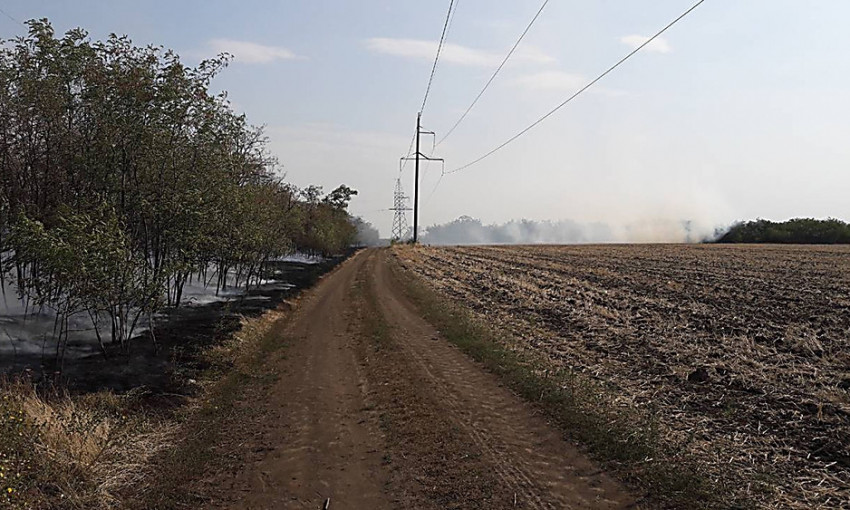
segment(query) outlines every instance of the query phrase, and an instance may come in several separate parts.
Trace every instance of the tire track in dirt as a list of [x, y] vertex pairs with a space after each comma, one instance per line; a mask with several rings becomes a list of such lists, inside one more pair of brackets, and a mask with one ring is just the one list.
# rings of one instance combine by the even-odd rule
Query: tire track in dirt
[[452, 414], [446, 412], [444, 404], [445, 397], [426, 374], [391, 335], [383, 315], [378, 309], [374, 295], [369, 289], [377, 253], [372, 252], [360, 275], [355, 295], [363, 332], [359, 346], [358, 355], [368, 380], [367, 401], [378, 417], [386, 442], [386, 466], [390, 473], [390, 491], [398, 500], [397, 508], [437, 509], [514, 508], [515, 493], [497, 477], [488, 458], [457, 424]]
[[[279, 335], [288, 346], [267, 362], [271, 371], [281, 376], [267, 391], [239, 405], [259, 410], [257, 419], [243, 422], [242, 429], [229, 432], [229, 441], [238, 447], [243, 464], [235, 473], [208, 481], [219, 488], [210, 506], [239, 509], [322, 508], [328, 497], [332, 508], [380, 510], [390, 508], [444, 509], [491, 508], [565, 509], [570, 508], [626, 508], [634, 506], [633, 498], [564, 439], [534, 408], [499, 384], [498, 380], [442, 339], [405, 298], [386, 267], [387, 250], [372, 250], [357, 254], [306, 294]], [[385, 326], [383, 343], [368, 328], [376, 320]], [[362, 291], [368, 284], [372, 290], [367, 300]]]
[[382, 468], [383, 442], [378, 428], [365, 408], [362, 387], [364, 381], [354, 354], [353, 339], [350, 333], [351, 304], [348, 300], [348, 291], [365, 258], [361, 252], [319, 283], [304, 301], [282, 337], [292, 343], [284, 359], [277, 361], [280, 377], [265, 402], [251, 403], [265, 407], [260, 431], [247, 431], [245, 450], [261, 453], [259, 458], [249, 461], [235, 477], [232, 493], [242, 493], [230, 507], [239, 509], [280, 508], [321, 508], [328, 497], [336, 508], [361, 508], [378, 509], [393, 508], [384, 486], [387, 477]]
[[634, 505], [634, 500], [621, 486], [597, 468], [573, 446], [564, 441], [559, 432], [536, 413], [533, 408], [498, 383], [496, 379], [442, 339], [431, 325], [424, 321], [398, 287], [387, 267], [386, 252], [381, 252], [373, 261], [372, 284], [380, 310], [389, 324], [394, 338], [435, 389], [447, 414], [457, 423], [487, 458], [495, 473], [516, 495], [517, 507], [541, 509], [580, 508], [626, 508]]

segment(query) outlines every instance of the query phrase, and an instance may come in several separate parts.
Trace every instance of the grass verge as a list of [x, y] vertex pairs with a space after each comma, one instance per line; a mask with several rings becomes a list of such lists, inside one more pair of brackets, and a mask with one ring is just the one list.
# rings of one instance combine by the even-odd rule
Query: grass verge
[[653, 415], [617, 405], [611, 391], [585, 376], [553, 367], [543, 359], [525, 351], [514, 350], [509, 346], [518, 344], [504, 333], [493, 329], [477, 318], [466, 308], [439, 293], [413, 272], [404, 268], [393, 255], [389, 259], [392, 274], [426, 320], [439, 330], [444, 337], [496, 375], [516, 393], [539, 406], [572, 440], [585, 447], [589, 454], [610, 468], [629, 484], [646, 494], [644, 504], [656, 507], [683, 508], [747, 508], [753, 506], [749, 502], [728, 500], [727, 481], [711, 479], [700, 470], [700, 462], [683, 451], [673, 449], [665, 443]]
[[230, 340], [209, 350], [204, 357], [210, 368], [204, 373], [204, 397], [182, 411], [180, 419], [182, 425], [174, 447], [156, 461], [156, 475], [150, 478], [129, 506], [136, 508], [195, 508], [204, 503], [207, 495], [196, 483], [200, 478], [232, 470], [236, 456], [228, 441], [233, 431], [242, 428], [251, 417], [252, 410], [239, 405], [254, 393], [263, 391], [278, 378], [267, 361], [286, 346], [282, 333], [291, 315], [282, 311], [270, 311], [257, 318], [243, 321], [242, 327]]
[[204, 471], [208, 465], [221, 465], [214, 446], [221, 442], [226, 423], [233, 418], [237, 401], [248, 392], [269, 382], [274, 376], [265, 368], [265, 361], [282, 346], [280, 331], [290, 314], [280, 311], [272, 311], [253, 319], [243, 319], [241, 329], [226, 341], [207, 350], [203, 356], [207, 369], [199, 383], [203, 388], [200, 398], [186, 405], [162, 405], [141, 390], [122, 395], [106, 391], [91, 394], [71, 395], [64, 391], [39, 388], [25, 378], [0, 380], [0, 508], [24, 509], [137, 508], [158, 508], [193, 507], [192, 494], [185, 491], [185, 483]]
[[[220, 455], [229, 431], [239, 430], [240, 421], [252, 411], [239, 408], [238, 404], [249, 392], [261, 390], [277, 378], [266, 361], [285, 344], [280, 333], [288, 320], [291, 302], [284, 302], [282, 307], [251, 319], [243, 318], [239, 329], [224, 341], [206, 348], [194, 362], [205, 369], [195, 376], [200, 390], [194, 399], [184, 395], [154, 394], [140, 388], [122, 395], [107, 391], [73, 396], [61, 389], [38, 387], [25, 377], [0, 378], [0, 508], [24, 509], [137, 508], [198, 508], [198, 491], [188, 484], [213, 469], [228, 469], [228, 458]], [[300, 284], [307, 289], [339, 263], [338, 259]]]

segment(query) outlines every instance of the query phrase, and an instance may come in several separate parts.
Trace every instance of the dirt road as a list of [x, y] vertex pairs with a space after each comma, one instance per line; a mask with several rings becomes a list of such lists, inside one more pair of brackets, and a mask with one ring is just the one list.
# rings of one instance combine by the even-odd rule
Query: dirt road
[[219, 503], [232, 508], [314, 508], [355, 509], [409, 508], [626, 508], [634, 506], [633, 499], [621, 486], [596, 467], [528, 405], [439, 336], [406, 298], [386, 265], [387, 250], [370, 250], [359, 253], [321, 281], [302, 301], [280, 340], [290, 343], [283, 358], [272, 361], [280, 376], [265, 400], [249, 404], [262, 407], [262, 420], [240, 432], [253, 454], [227, 484], [233, 497]]

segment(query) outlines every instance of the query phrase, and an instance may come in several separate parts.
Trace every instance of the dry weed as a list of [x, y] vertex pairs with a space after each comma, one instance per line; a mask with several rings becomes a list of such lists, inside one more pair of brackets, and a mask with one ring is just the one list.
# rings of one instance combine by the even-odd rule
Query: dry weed
[[118, 396], [105, 392], [73, 398], [65, 393], [44, 394], [26, 380], [0, 381], [3, 394], [4, 438], [10, 438], [9, 433], [17, 433], [16, 441], [4, 441], [0, 446], [0, 458], [7, 459], [4, 478], [14, 480], [5, 489], [7, 502], [13, 507], [28, 508], [113, 508], [119, 505], [121, 493], [140, 481], [146, 474], [147, 460], [170, 444], [175, 425], [147, 418], [143, 413], [126, 411], [135, 395]]

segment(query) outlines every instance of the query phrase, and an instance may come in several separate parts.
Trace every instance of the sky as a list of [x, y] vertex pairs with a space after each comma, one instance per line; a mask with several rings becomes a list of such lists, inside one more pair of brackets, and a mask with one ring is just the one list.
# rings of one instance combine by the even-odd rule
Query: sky
[[[706, 231], [737, 220], [761, 218], [781, 220], [799, 216], [850, 219], [850, 142], [850, 31], [846, 30], [850, 1], [707, 0], [699, 8], [588, 91], [510, 145], [474, 166], [442, 177], [439, 163], [422, 165], [420, 226], [444, 223], [466, 214], [494, 224], [519, 219], [601, 222], [615, 226], [646, 225], [649, 232], [639, 240], [654, 240], [656, 226], [688, 220]], [[450, 1], [366, 0], [131, 0], [0, 0], [0, 38], [22, 35], [26, 29], [16, 21], [47, 17], [59, 33], [80, 26], [98, 40], [112, 33], [127, 35], [137, 44], [171, 47], [190, 65], [223, 51], [234, 54], [233, 62], [212, 85], [227, 92], [235, 110], [246, 113], [250, 122], [264, 127], [287, 180], [301, 186], [320, 184], [328, 191], [343, 183], [360, 191], [350, 208], [388, 236], [391, 230], [393, 190], [399, 175], [408, 194], [413, 192], [412, 163], [399, 174], [399, 158], [407, 152]], [[691, 6], [694, 0], [551, 0], [499, 76], [460, 126], [434, 152], [450, 171], [481, 156], [539, 118]], [[542, 0], [455, 0], [456, 8], [421, 121], [441, 139], [468, 106], [541, 6]], [[423, 136], [423, 153], [431, 154], [433, 140]], [[656, 240], [677, 240], [666, 233], [660, 227]]]

